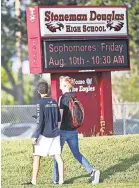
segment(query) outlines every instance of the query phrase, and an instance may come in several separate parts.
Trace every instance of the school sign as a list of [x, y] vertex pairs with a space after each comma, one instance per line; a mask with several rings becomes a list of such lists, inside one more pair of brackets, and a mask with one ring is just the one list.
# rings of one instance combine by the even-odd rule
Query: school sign
[[122, 35], [127, 35], [127, 12], [126, 7], [79, 7], [73, 8], [40, 8], [39, 12], [40, 22], [41, 36], [93, 36], [91, 35], [99, 36], [101, 35], [106, 36], [113, 35], [111, 36]]
[[130, 70], [129, 43], [127, 13], [127, 6], [48, 6], [32, 6], [27, 8], [27, 22], [28, 40], [30, 67], [30, 72], [34, 74], [43, 73], [51, 73], [51, 96], [57, 100], [61, 94], [59, 87], [59, 80], [60, 76], [69, 76], [75, 79], [76, 84], [72, 91], [73, 91], [83, 104], [85, 112], [84, 127], [79, 128], [78, 132], [88, 136], [97, 135], [107, 135], [112, 134], [113, 130], [112, 100], [111, 79], [111, 71], [124, 70]]

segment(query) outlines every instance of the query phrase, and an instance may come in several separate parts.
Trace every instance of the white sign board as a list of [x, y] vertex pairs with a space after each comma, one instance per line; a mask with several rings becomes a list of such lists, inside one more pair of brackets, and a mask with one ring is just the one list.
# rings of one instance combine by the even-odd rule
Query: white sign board
[[126, 7], [80, 7], [70, 8], [66, 7], [58, 8], [50, 8], [44, 7], [46, 8], [40, 8], [40, 22], [41, 36], [60, 36], [109, 36], [125, 36], [128, 34], [127, 31], [127, 12]]

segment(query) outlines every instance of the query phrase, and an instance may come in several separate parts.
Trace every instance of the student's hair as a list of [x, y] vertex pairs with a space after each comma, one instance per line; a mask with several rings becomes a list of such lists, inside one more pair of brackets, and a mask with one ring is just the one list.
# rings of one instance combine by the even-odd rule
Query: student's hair
[[58, 79], [60, 79], [60, 81], [65, 81], [67, 85], [68, 89], [72, 89], [74, 87], [75, 83], [74, 79], [68, 76], [62, 76]]
[[38, 85], [38, 92], [42, 94], [47, 94], [48, 92], [48, 83], [45, 81], [40, 81]]

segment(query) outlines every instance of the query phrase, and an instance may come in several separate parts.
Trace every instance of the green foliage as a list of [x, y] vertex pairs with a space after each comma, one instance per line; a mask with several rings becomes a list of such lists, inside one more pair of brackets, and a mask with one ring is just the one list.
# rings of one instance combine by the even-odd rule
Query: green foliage
[[110, 4], [117, 5], [122, 5], [126, 3], [128, 3], [132, 6], [128, 8], [128, 22], [129, 34], [129, 38], [130, 44], [129, 42], [130, 48], [130, 60], [131, 68], [130, 72], [121, 74], [121, 76], [117, 75], [119, 74], [113, 76], [112, 79], [113, 86], [113, 90], [119, 101], [126, 102], [138, 102], [139, 100], [139, 62], [138, 64], [139, 58], [139, 1], [137, 0], [114, 0], [112, 1], [106, 1]]
[[[100, 184], [94, 186], [97, 188], [132, 188], [138, 188], [139, 186], [139, 135], [129, 135], [125, 136], [98, 137], [83, 138], [79, 140], [80, 150], [83, 155], [88, 159], [90, 163], [101, 170]], [[20, 140], [2, 141], [2, 163], [1, 167], [2, 171], [2, 188], [25, 188], [22, 185], [23, 182], [31, 180], [33, 159], [32, 152], [32, 147], [31, 140], [25, 139]], [[65, 182], [62, 186], [62, 188], [85, 188], [83, 187], [90, 188], [94, 187], [90, 182], [90, 176], [80, 164], [74, 159], [72, 154], [67, 144], [64, 147], [62, 156], [64, 161], [65, 178]], [[39, 188], [60, 187], [59, 185], [50, 185], [53, 175], [53, 159], [48, 157], [42, 157], [41, 160], [39, 175], [38, 179], [38, 183], [35, 187]], [[29, 188], [32, 186], [28, 186]]]
[[8, 76], [7, 73], [3, 67], [1, 67], [2, 82], [5, 83], [6, 83], [10, 80], [8, 80]]
[[[25, 94], [23, 94], [23, 99], [24, 97], [25, 104], [30, 104], [31, 100], [33, 96], [33, 76], [31, 75], [23, 75], [24, 85], [24, 90]], [[2, 90], [1, 95], [1, 104], [4, 105], [11, 105], [18, 104], [18, 101], [14, 99], [14, 96], [10, 94], [9, 93]], [[11, 89], [12, 89], [12, 87], [8, 79], [7, 73], [6, 72], [3, 68], [2, 66], [2, 81], [4, 84], [6, 88]], [[17, 73], [14, 73], [12, 72], [13, 77], [17, 84], [17, 82], [18, 77]]]
[[130, 72], [124, 73], [120, 76], [119, 77], [115, 75], [113, 77], [113, 92], [117, 94], [117, 97], [118, 101], [123, 102], [138, 102], [139, 100], [139, 77], [136, 73], [135, 75], [132, 70]]
[[23, 79], [24, 77], [24, 93], [25, 91], [24, 99], [26, 104], [30, 104], [31, 100], [33, 96], [33, 79], [32, 75], [24, 75]]
[[135, 102], [139, 101], [139, 54], [139, 1], [137, 0], [91, 0], [90, 2], [86, 1], [85, 3], [91, 5], [129, 5], [128, 12], [128, 22], [130, 51], [130, 56], [131, 70], [130, 72], [121, 74], [121, 73], [114, 74], [114, 76], [112, 76], [112, 86], [114, 94], [116, 95], [118, 100], [124, 102], [124, 101], [131, 102]]
[[[14, 11], [13, 8], [14, 7], [6, 7], [6, 4], [5, 4], [1, 4], [3, 5], [1, 9], [2, 18], [1, 21], [2, 26], [1, 29], [1, 36], [2, 34], [1, 41], [1, 52], [2, 56], [1, 63], [4, 68], [5, 64], [6, 63], [7, 63], [11, 57], [15, 55], [15, 39], [16, 41], [15, 34], [15, 27], [16, 21], [14, 16], [13, 18], [12, 12]], [[6, 2], [3, 0], [3, 1], [3, 3]]]
[[16, 105], [17, 103], [17, 101], [15, 101], [13, 96], [4, 91], [2, 91], [1, 94], [1, 105]]
[[[2, 78], [1, 79], [3, 84], [4, 82], [4, 85], [7, 84], [11, 86], [10, 81], [9, 83], [9, 78], [7, 72], [3, 66], [1, 68], [1, 72]], [[18, 78], [16, 77], [18, 77], [17, 73], [13, 72], [12, 69], [11, 64], [13, 63], [9, 60], [8, 59], [7, 65], [8, 69], [10, 72], [12, 76], [16, 83]]]
[[[14, 97], [14, 96], [7, 92], [3, 90], [1, 92], [1, 104], [4, 105], [12, 105], [17, 104], [17, 102]], [[1, 73], [2, 77], [1, 80], [4, 86], [5, 87], [9, 90], [11, 91], [12, 87], [11, 83], [9, 82], [9, 78], [6, 70], [2, 67], [1, 68]], [[10, 72], [10, 73], [15, 81], [16, 83], [17, 81], [17, 73], [12, 72], [10, 68], [9, 68]], [[8, 65], [10, 67], [10, 63], [11, 63], [9, 60]]]

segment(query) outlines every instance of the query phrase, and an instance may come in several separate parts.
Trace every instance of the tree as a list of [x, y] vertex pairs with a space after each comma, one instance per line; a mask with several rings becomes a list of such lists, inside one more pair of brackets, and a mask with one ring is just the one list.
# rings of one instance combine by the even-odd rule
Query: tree
[[[20, 36], [15, 36], [15, 32], [17, 31], [21, 31], [23, 33], [23, 37], [25, 33], [24, 27], [25, 29], [25, 21], [22, 20], [26, 18], [25, 17], [21, 19], [21, 24], [17, 24], [17, 21], [15, 16], [14, 15], [14, 7], [10, 4], [7, 3], [7, 1], [2, 0], [1, 8], [2, 16], [2, 21], [1, 19], [2, 24], [2, 28], [1, 32], [2, 38], [1, 46], [2, 52], [1, 60], [1, 64], [6, 73], [8, 77], [9, 83], [10, 81], [10, 87], [9, 85], [7, 86], [3, 81], [3, 76], [2, 78], [2, 82], [1, 86], [2, 90], [9, 94], [11, 94], [14, 98], [14, 102], [15, 100], [18, 104], [22, 104], [24, 103], [23, 92], [23, 85], [22, 74], [22, 70], [20, 70], [19, 75], [20, 73], [20, 78], [19, 76], [17, 80], [13, 75], [12, 68], [12, 63], [11, 59], [14, 57], [16, 57], [16, 50], [15, 43], [16, 45], [16, 40], [22, 40], [17, 37], [19, 37]], [[21, 90], [22, 94], [21, 96], [21, 92], [19, 95], [19, 91]], [[23, 41], [22, 41], [22, 45], [24, 45]], [[22, 46], [19, 46], [19, 48], [22, 48]], [[24, 53], [24, 50], [22, 50], [22, 53]]]
[[[25, 6], [21, 0], [21, 4], [22, 3], [21, 7], [19, 7], [19, 15], [15, 15], [15, 7], [14, 3], [8, 3], [8, 1], [4, 0], [2, 0], [1, 5], [2, 20], [1, 21], [2, 27], [1, 33], [2, 37], [1, 42], [1, 53], [2, 77], [1, 87], [2, 89], [2, 104], [21, 104], [30, 103], [29, 99], [30, 95], [28, 91], [27, 91], [25, 87], [29, 88], [28, 87], [28, 84], [32, 84], [34, 82], [27, 82], [25, 86], [24, 81], [26, 76], [22, 74], [22, 63], [23, 61], [28, 59], [27, 38], [26, 23], [25, 10]], [[17, 73], [13, 72], [12, 65], [13, 65], [13, 61], [17, 60], [17, 55], [20, 65], [20, 66]], [[33, 77], [32, 74], [31, 77]], [[18, 45], [20, 46], [15, 46]]]
[[127, 72], [112, 73], [112, 85], [114, 96], [116, 96], [117, 100], [122, 102], [126, 101], [131, 102], [135, 101], [133, 102], [139, 101], [139, 62], [138, 64], [139, 58], [139, 1], [137, 0], [91, 0], [89, 4], [90, 5], [127, 5], [128, 7], [128, 24], [129, 34], [130, 58], [131, 70]]
[[130, 51], [130, 58], [131, 70], [127, 72], [125, 72], [119, 76], [115, 75], [112, 77], [113, 85], [113, 90], [115, 94], [116, 94], [119, 101], [126, 102], [126, 101], [131, 102], [138, 102], [139, 100], [139, 62], [138, 64], [139, 58], [139, 1], [137, 0], [133, 0], [123, 1], [117, 0], [117, 3], [120, 4], [124, 3], [128, 5], [129, 5], [128, 16], [128, 25], [129, 31]]
[[[69, 5], [77, 5], [77, 4], [76, 0], [62, 0], [64, 1], [50, 0], [47, 1], [43, 0], [34, 0], [32, 1], [39, 5], [52, 5], [50, 6], [59, 4], [66, 5], [68, 4]], [[35, 103], [38, 97], [38, 94], [36, 92], [37, 85], [40, 79], [40, 76], [38, 75], [34, 75], [33, 88], [33, 96], [31, 102], [33, 104]]]

